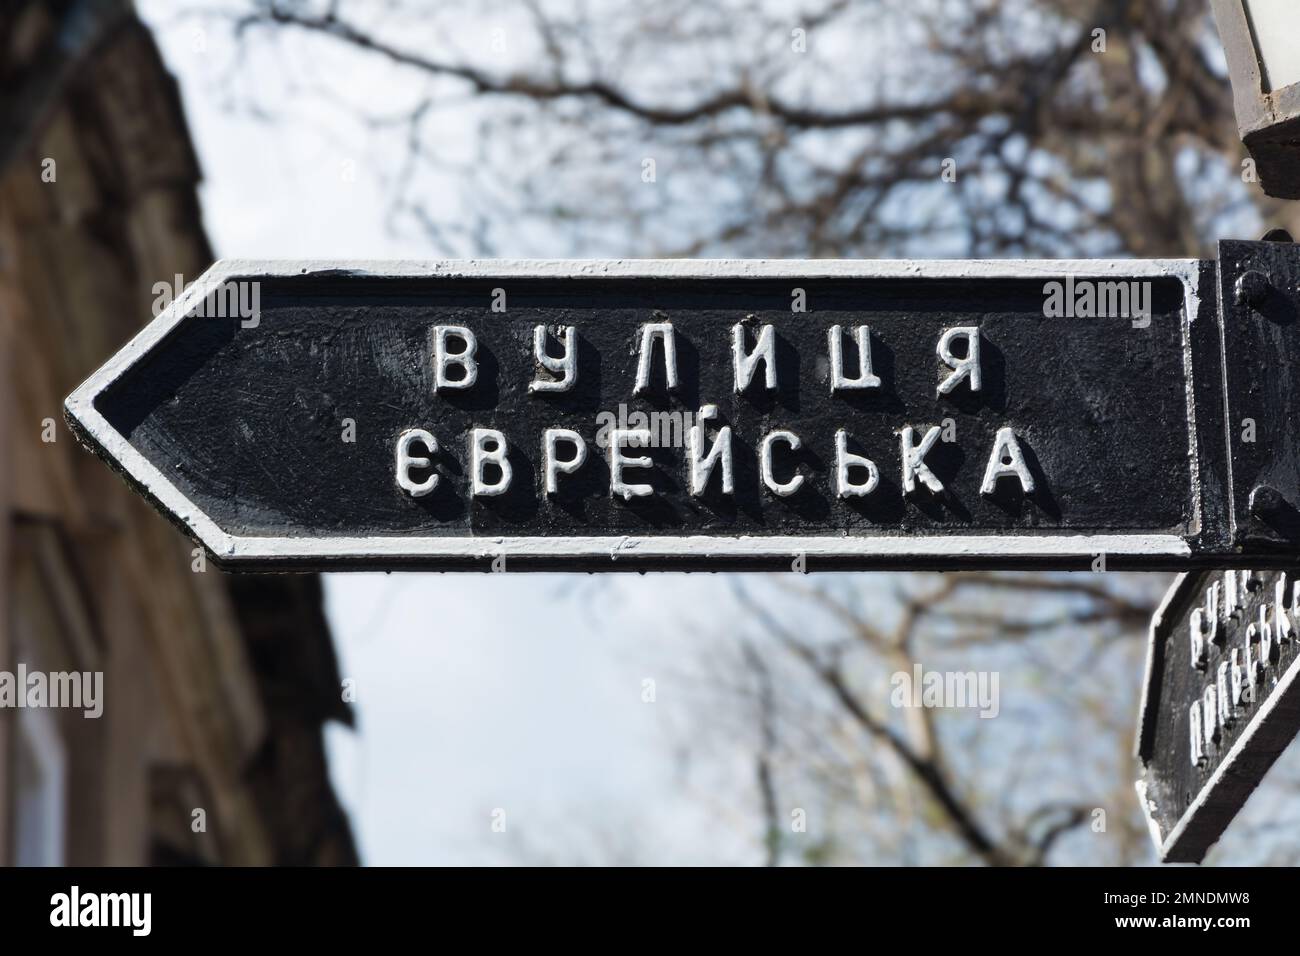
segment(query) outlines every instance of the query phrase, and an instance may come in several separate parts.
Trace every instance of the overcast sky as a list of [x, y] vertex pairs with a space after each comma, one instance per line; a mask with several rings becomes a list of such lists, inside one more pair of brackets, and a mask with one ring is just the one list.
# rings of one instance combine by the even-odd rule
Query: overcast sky
[[[697, 799], [692, 768], [682, 768], [678, 743], [690, 715], [686, 645], [725, 617], [733, 599], [720, 576], [402, 575], [326, 575], [327, 600], [344, 676], [357, 682], [358, 732], [330, 731], [336, 786], [350, 811], [365, 862], [376, 864], [429, 864], [550, 860], [561, 862], [755, 862], [758, 836], [719, 827], [713, 802], [752, 801], [752, 767], [717, 764], [708, 767], [710, 801]], [[178, 79], [204, 174], [201, 196], [207, 230], [220, 257], [291, 258], [426, 258], [433, 255], [426, 243], [392, 236], [385, 228], [385, 172], [367, 161], [369, 144], [356, 142], [357, 132], [268, 87], [266, 107], [282, 117], [263, 122], [222, 106], [223, 35], [172, 20], [175, 3], [143, 2], [142, 14], [158, 31], [165, 58]], [[357, 97], [392, 100], [380, 79], [357, 74], [349, 82]], [[492, 832], [493, 811], [505, 809], [506, 833]], [[646, 679], [655, 680], [655, 703], [642, 702]]]
[[[739, 617], [727, 575], [588, 576], [402, 573], [326, 576], [327, 601], [344, 677], [356, 682], [358, 731], [333, 729], [329, 737], [336, 785], [352, 817], [364, 861], [374, 864], [509, 863], [753, 863], [762, 860], [753, 765], [725, 749], [701, 761], [698, 744], [721, 709], [709, 705], [709, 681], [700, 678], [700, 649], [724, 640]], [[394, 87], [389, 69], [285, 34], [273, 63], [248, 64], [234, 76], [229, 34], [177, 19], [174, 0], [141, 0], [141, 13], [156, 31], [166, 60], [177, 77], [204, 174], [201, 195], [206, 225], [218, 256], [253, 258], [432, 258], [436, 253], [424, 238], [391, 233], [386, 220], [402, 131], [383, 134], [346, 120], [346, 105], [311, 95], [326, 78], [350, 100], [398, 113], [412, 91]], [[1242, 816], [1288, 823], [1278, 805], [1290, 799], [1300, 755], [1294, 747]], [[419, 188], [454, 220], [458, 183], [426, 172]], [[450, 41], [462, 47], [489, 42], [496, 21], [467, 19]], [[469, 110], [444, 118], [440, 136], [448, 144], [473, 140]], [[261, 118], [236, 105], [240, 88], [254, 91]], [[505, 833], [492, 831], [495, 811], [505, 811]], [[646, 681], [654, 681], [654, 703], [644, 701]]]

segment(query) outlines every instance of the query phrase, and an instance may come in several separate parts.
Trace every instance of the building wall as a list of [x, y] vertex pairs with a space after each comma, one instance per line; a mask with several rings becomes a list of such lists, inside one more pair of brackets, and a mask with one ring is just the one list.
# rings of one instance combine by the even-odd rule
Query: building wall
[[[340, 699], [337, 671], [315, 576], [284, 576], [240, 583], [207, 565], [195, 546], [133, 494], [108, 468], [78, 447], [61, 418], [62, 398], [150, 318], [154, 282], [196, 278], [212, 260], [195, 196], [199, 173], [175, 87], [148, 33], [124, 0], [99, 22], [75, 21], [87, 5], [74, 2], [26, 3], [0, 11], [0, 90], [12, 105], [0, 148], [0, 520], [0, 670], [15, 671], [19, 662], [46, 670], [103, 671], [105, 712], [97, 721], [70, 710], [43, 712], [63, 743], [63, 862], [132, 865], [152, 862], [351, 863], [356, 859], [349, 828], [328, 781], [322, 739], [324, 721], [352, 719]], [[0, 707], [0, 861], [13, 863], [19, 850], [40, 842], [15, 831], [21, 817], [18, 784], [32, 776], [19, 741], [50, 733], [21, 723], [34, 715]], [[195, 810], [202, 810], [207, 828], [195, 833]], [[68, 38], [90, 37], [79, 50]]]

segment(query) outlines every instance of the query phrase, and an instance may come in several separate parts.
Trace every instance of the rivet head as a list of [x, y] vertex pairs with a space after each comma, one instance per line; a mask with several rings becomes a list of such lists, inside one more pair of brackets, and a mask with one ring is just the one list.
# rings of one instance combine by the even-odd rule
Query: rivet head
[[1235, 297], [1238, 305], [1256, 307], [1263, 303], [1270, 291], [1271, 287], [1269, 280], [1263, 273], [1256, 270], [1247, 270], [1237, 280], [1235, 286]]

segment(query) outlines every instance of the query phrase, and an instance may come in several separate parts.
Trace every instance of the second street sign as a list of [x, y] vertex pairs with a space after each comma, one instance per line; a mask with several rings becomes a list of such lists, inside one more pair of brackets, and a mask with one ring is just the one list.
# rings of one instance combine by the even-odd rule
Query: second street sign
[[1277, 458], [1298, 346], [1290, 323], [1297, 258], [1289, 243], [1225, 243], [1219, 260], [984, 262], [825, 261], [461, 262], [398, 265], [222, 262], [178, 295], [152, 324], [66, 401], [77, 434], [224, 563], [232, 566], [522, 568], [1164, 567], [1281, 562], [1294, 548], [1295, 462]]
[[1164, 862], [1200, 862], [1300, 728], [1300, 579], [1284, 571], [1227, 571], [1182, 575], [1168, 593], [1152, 623], [1137, 748], [1144, 772], [1136, 787], [1157, 848]]

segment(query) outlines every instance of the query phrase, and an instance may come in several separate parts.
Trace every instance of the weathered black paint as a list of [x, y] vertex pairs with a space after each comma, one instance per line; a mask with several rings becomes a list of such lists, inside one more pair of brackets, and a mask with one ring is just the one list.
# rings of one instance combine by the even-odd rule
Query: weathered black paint
[[[790, 313], [790, 283], [508, 283], [508, 314], [489, 313], [493, 283], [334, 282], [263, 283], [261, 325], [243, 330], [236, 319], [199, 319], [108, 393], [100, 408], [151, 460], [171, 463], [176, 481], [226, 529], [244, 534], [351, 532], [586, 531], [878, 532], [883, 529], [1061, 529], [1182, 531], [1188, 519], [1190, 478], [1181, 341], [1182, 290], [1176, 281], [1161, 282], [1152, 329], [1133, 329], [1129, 319], [1043, 319], [1041, 282], [983, 283], [974, 291], [955, 282], [806, 282], [812, 314]], [[655, 497], [626, 503], [609, 498], [607, 464], [597, 455], [562, 487], [558, 505], [548, 506], [540, 492], [539, 442], [545, 426], [574, 427], [594, 448], [598, 413], [620, 407], [696, 411], [703, 402], [717, 403], [736, 434], [738, 475], [734, 506], [715, 488], [698, 504], [683, 495], [682, 448], [653, 449]], [[744, 316], [777, 326], [781, 390], [773, 399], [755, 387], [738, 398], [732, 394], [730, 327]], [[863, 322], [872, 325], [874, 366], [885, 382], [879, 393], [830, 396], [824, 366], [828, 328]], [[930, 453], [931, 468], [955, 491], [948, 501], [903, 503], [897, 429], [934, 425], [951, 416], [959, 439]], [[1037, 459], [1038, 500], [980, 498], [978, 489], [996, 428], [1014, 422]], [[531, 395], [533, 327], [539, 323], [576, 324], [582, 341], [578, 387], [572, 393]], [[511, 440], [516, 480], [505, 497], [469, 502], [463, 438], [474, 425], [500, 428]], [[638, 326], [667, 318], [676, 325], [682, 386], [676, 395], [633, 399]], [[426, 499], [412, 499], [393, 484], [393, 443], [404, 427], [428, 427], [445, 446], [446, 484]], [[773, 427], [790, 428], [804, 438], [812, 481], [789, 501], [761, 494], [755, 445]], [[434, 323], [467, 325], [478, 335], [479, 382], [464, 393], [433, 393], [428, 330]], [[934, 346], [945, 327], [973, 322], [981, 325], [985, 380], [982, 393], [934, 397], [941, 368]], [[845, 427], [882, 469], [882, 488], [856, 504], [835, 500], [828, 473], [836, 427]], [[357, 422], [356, 444], [339, 440], [345, 417]], [[1146, 506], [1135, 510], [1126, 488], [1139, 489]]]
[[[1233, 243], [1221, 244], [1219, 293], [1225, 344], [1227, 427], [1233, 482], [1233, 533], [1240, 547], [1256, 551], [1271, 548], [1293, 556], [1300, 554], [1300, 430], [1296, 426], [1300, 391], [1300, 263], [1296, 245], [1285, 242]], [[1248, 421], [1254, 423], [1253, 441], [1246, 441]]]
[[[1191, 556], [1110, 556], [1106, 566], [1184, 567], [1220, 561], [1278, 563], [1291, 545], [1248, 521], [1250, 480], [1279, 483], [1283, 510], [1296, 485], [1285, 473], [1296, 465], [1285, 433], [1291, 366], [1256, 354], [1288, 356], [1296, 331], [1285, 315], [1292, 289], [1283, 281], [1262, 311], [1223, 301], [1216, 262], [1201, 263], [1200, 309], [1188, 316], [1183, 284], [1172, 276], [1075, 275], [1075, 280], [1151, 279], [1154, 296], [1151, 324], [1138, 329], [1129, 318], [1045, 318], [1044, 271], [1022, 279], [818, 279], [378, 278], [337, 270], [261, 279], [261, 318], [255, 329], [233, 319], [190, 317], [94, 400], [105, 419], [226, 532], [244, 537], [421, 536], [934, 535], [1176, 535], [1187, 542]], [[728, 498], [713, 484], [701, 499], [686, 494], [683, 448], [652, 448], [654, 497], [627, 502], [609, 497], [608, 465], [595, 443], [598, 412], [695, 410], [712, 402], [736, 434], [736, 491]], [[729, 329], [738, 320], [777, 327], [780, 392], [733, 394]], [[532, 328], [538, 323], [576, 325], [581, 339], [578, 388], [567, 394], [528, 394], [533, 377]], [[428, 338], [432, 324], [466, 324], [479, 338], [480, 381], [468, 393], [433, 393]], [[826, 329], [870, 324], [879, 391], [829, 394]], [[633, 398], [639, 325], [666, 319], [678, 329], [682, 388]], [[502, 497], [470, 499], [465, 432], [472, 426], [500, 428], [510, 441], [515, 485]], [[943, 367], [934, 352], [941, 331], [955, 325], [980, 326], [985, 389], [935, 397]], [[408, 497], [394, 482], [393, 445], [399, 432], [426, 427], [439, 438], [442, 485], [425, 499]], [[942, 496], [901, 493], [898, 429], [942, 424], [955, 421], [957, 441], [938, 445], [926, 460], [948, 488]], [[777, 427], [795, 430], [806, 443], [797, 457], [809, 480], [798, 494], [782, 500], [761, 489], [756, 446], [764, 433]], [[560, 496], [548, 500], [540, 488], [540, 438], [544, 426], [575, 428], [592, 451], [581, 472], [562, 479]], [[978, 494], [996, 428], [1009, 425], [1020, 437], [1038, 486], [1030, 497], [1005, 480], [993, 498]], [[831, 487], [835, 429], [881, 466], [881, 486], [866, 499], [838, 500]], [[941, 548], [922, 556], [826, 558], [818, 567], [1046, 566], [1042, 559], [957, 557]], [[1271, 274], [1297, 262], [1291, 244], [1224, 243], [1224, 271], [1255, 263]], [[721, 561], [706, 554], [618, 567], [789, 566], [786, 554]], [[1225, 420], [1224, 407], [1258, 416], [1262, 445], [1241, 450]], [[608, 567], [602, 562], [527, 560], [516, 567]], [[791, 313], [791, 288], [806, 290], [808, 312]], [[1088, 567], [1094, 555], [1051, 560], [1052, 567]], [[1221, 313], [1230, 321], [1226, 396]], [[490, 311], [494, 288], [507, 291], [508, 312]], [[356, 443], [341, 441], [344, 418], [356, 421]], [[416, 561], [431, 566], [464, 566], [464, 561]], [[347, 559], [348, 566], [403, 563]]]
[[[1288, 679], [1300, 665], [1300, 640], [1278, 643], [1253, 701], [1240, 706], [1232, 725], [1222, 730], [1219, 741], [1206, 749], [1204, 763], [1194, 767], [1191, 758], [1190, 709], [1224, 662], [1232, 664], [1231, 651], [1242, 647], [1249, 624], [1259, 621], [1261, 605], [1273, 605], [1278, 571], [1255, 572], [1242, 612], [1219, 625], [1220, 640], [1208, 642], [1205, 669], [1194, 668], [1191, 661], [1190, 618], [1195, 607], [1204, 604], [1207, 587], [1222, 580], [1224, 571], [1187, 574], [1175, 585], [1151, 634], [1149, 673], [1139, 731], [1138, 754], [1145, 768], [1142, 780], [1147, 813], [1159, 829], [1158, 845], [1164, 862], [1199, 862], [1218, 838], [1300, 728], [1300, 683]], [[1240, 743], [1240, 753], [1229, 756]]]

